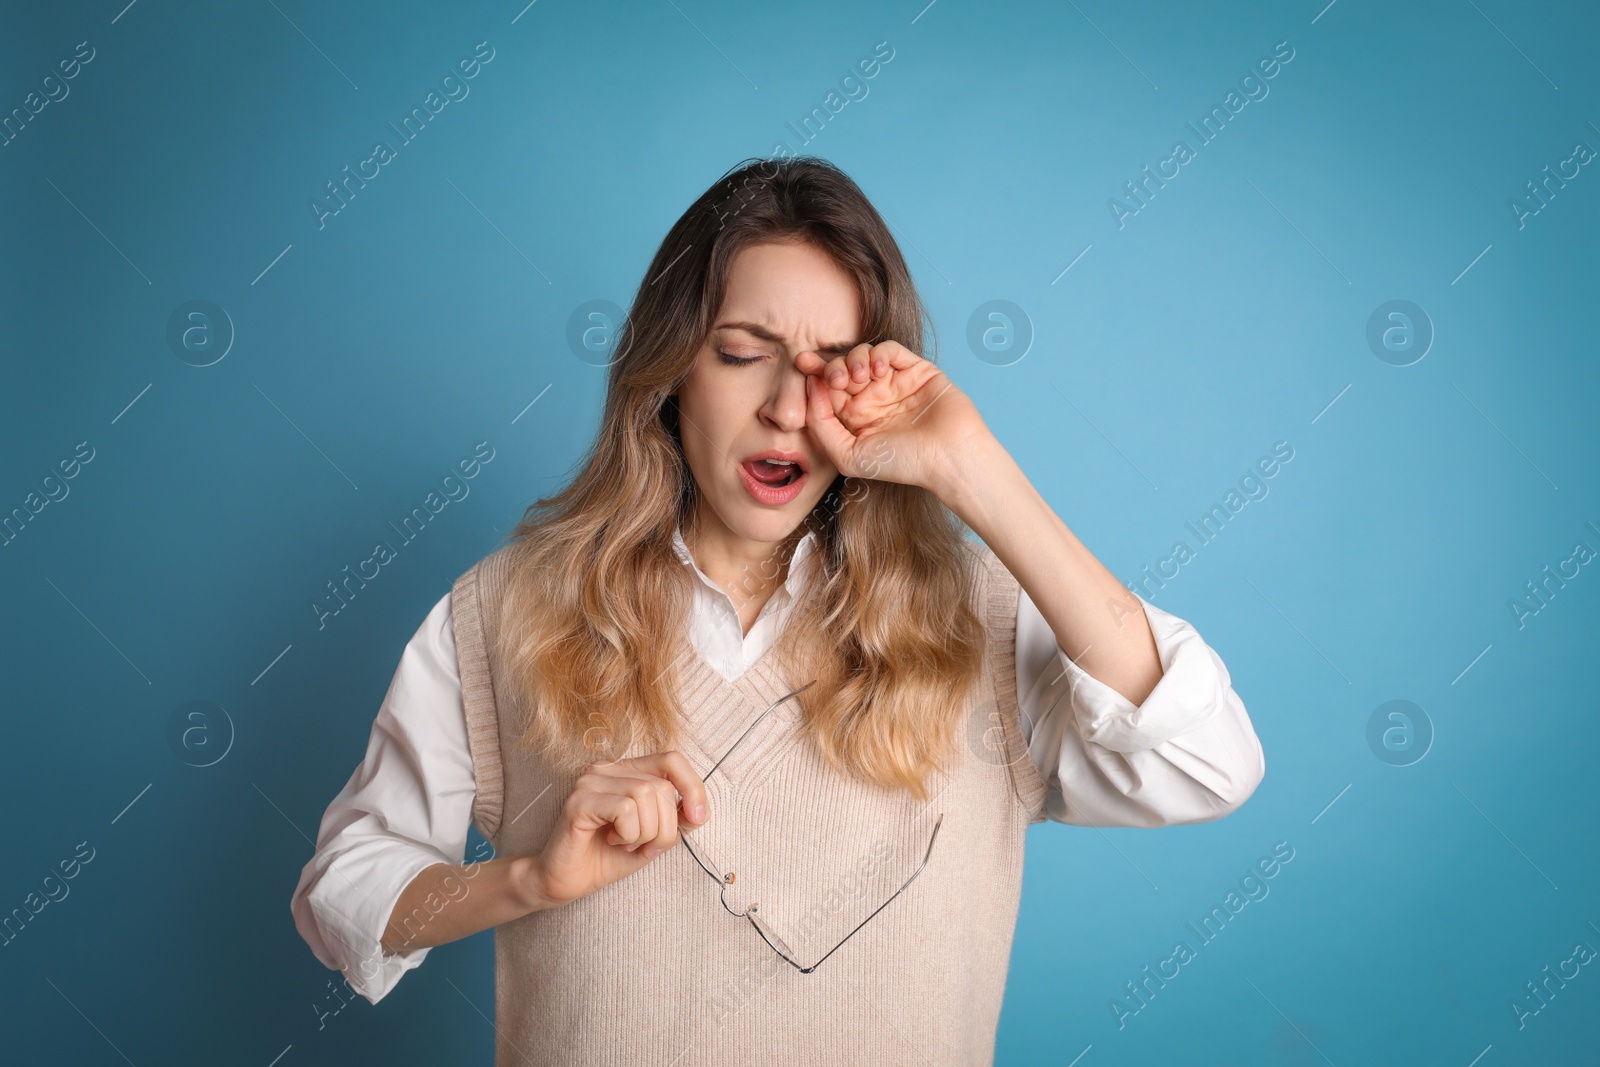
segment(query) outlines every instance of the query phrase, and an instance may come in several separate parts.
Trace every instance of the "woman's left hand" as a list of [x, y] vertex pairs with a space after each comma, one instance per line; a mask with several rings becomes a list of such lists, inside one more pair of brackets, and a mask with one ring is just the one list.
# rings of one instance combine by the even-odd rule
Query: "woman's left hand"
[[836, 468], [847, 476], [917, 485], [932, 490], [950, 473], [956, 460], [990, 433], [974, 404], [938, 367], [895, 341], [858, 345], [845, 355], [825, 361], [815, 352], [799, 352], [794, 365], [806, 375], [807, 424]]

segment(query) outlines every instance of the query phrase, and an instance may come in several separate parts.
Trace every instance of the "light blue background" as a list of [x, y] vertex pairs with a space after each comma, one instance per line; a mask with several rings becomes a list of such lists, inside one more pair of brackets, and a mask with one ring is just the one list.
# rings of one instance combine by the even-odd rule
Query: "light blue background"
[[[667, 226], [718, 174], [778, 143], [831, 158], [856, 179], [895, 230], [938, 325], [940, 360], [1065, 521], [1125, 581], [1152, 565], [1279, 440], [1295, 457], [1152, 601], [1192, 622], [1224, 659], [1265, 745], [1267, 777], [1246, 807], [1217, 824], [1149, 830], [1035, 826], [997, 1056], [1001, 1064], [1483, 1064], [1589, 1063], [1600, 1035], [1600, 968], [1588, 965], [1520, 1030], [1508, 1002], [1581, 941], [1600, 948], [1595, 664], [1600, 568], [1591, 563], [1520, 629], [1507, 602], [1581, 540], [1600, 549], [1594, 362], [1600, 172], [1589, 164], [1520, 230], [1507, 202], [1581, 140], [1600, 149], [1593, 6], [1477, 2], [998, 5], [642, 3], [207, 3], [11, 4], [0, 44], [0, 111], [9, 112], [85, 39], [96, 56], [0, 155], [2, 510], [16, 508], [81, 440], [96, 456], [0, 554], [7, 684], [0, 909], [9, 914], [84, 840], [95, 857], [0, 954], [0, 1058], [16, 1063], [490, 1063], [492, 935], [441, 946], [378, 1007], [359, 1000], [317, 1026], [330, 977], [293, 930], [288, 901], [323, 809], [356, 765], [402, 646], [452, 581], [566, 476], [596, 428], [605, 375], [566, 345], [568, 316], [590, 299], [626, 306]], [[1295, 50], [1269, 87], [1119, 230], [1106, 204], [1282, 40]], [[321, 230], [308, 203], [481, 40], [496, 58]], [[1107, 1005], [1281, 840], [1295, 859], [1122, 1030]], [[483, 439], [496, 458], [354, 601], [319, 631], [311, 603]], [[168, 316], [195, 298], [223, 306], [238, 335], [225, 359], [197, 369], [167, 347]], [[1367, 347], [1367, 317], [1391, 298], [1420, 304], [1437, 333], [1425, 359], [1396, 368]], [[1420, 763], [1392, 767], [1367, 746], [1368, 717], [1391, 698], [1421, 705], [1437, 734]], [[197, 699], [225, 708], [236, 737], [214, 766], [186, 766], [165, 738], [175, 708]], [[996, 298], [1021, 306], [1036, 336], [1020, 362], [979, 357], [964, 340], [973, 310]], [[789, 128], [882, 40], [895, 57], [806, 145]]]

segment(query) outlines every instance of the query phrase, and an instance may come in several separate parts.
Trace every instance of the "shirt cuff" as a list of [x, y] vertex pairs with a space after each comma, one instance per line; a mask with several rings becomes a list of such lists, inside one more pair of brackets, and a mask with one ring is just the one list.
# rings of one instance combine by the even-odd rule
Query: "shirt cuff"
[[1067, 675], [1073, 717], [1083, 739], [1116, 752], [1144, 751], [1207, 724], [1223, 710], [1231, 681], [1223, 662], [1188, 622], [1162, 610], [1139, 597], [1153, 634], [1163, 674], [1141, 705], [1135, 706], [1130, 700], [1078, 666], [1061, 651], [1057, 657]]
[[423, 869], [448, 860], [434, 852], [400, 842], [369, 843], [341, 857], [324, 872], [306, 896], [323, 941], [335, 959], [323, 962], [338, 969], [353, 990], [375, 1005], [394, 987], [403, 974], [423, 963], [431, 945], [391, 954], [384, 951], [380, 942], [402, 892]]

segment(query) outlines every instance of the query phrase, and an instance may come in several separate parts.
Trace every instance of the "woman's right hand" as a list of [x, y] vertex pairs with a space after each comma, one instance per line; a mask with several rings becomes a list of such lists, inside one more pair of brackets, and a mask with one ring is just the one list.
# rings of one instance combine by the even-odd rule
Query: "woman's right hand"
[[545, 906], [559, 906], [582, 897], [635, 872], [680, 841], [680, 830], [702, 826], [710, 815], [706, 786], [680, 751], [665, 751], [638, 757], [590, 764], [574, 783], [542, 851], [532, 856], [528, 874], [530, 895]]

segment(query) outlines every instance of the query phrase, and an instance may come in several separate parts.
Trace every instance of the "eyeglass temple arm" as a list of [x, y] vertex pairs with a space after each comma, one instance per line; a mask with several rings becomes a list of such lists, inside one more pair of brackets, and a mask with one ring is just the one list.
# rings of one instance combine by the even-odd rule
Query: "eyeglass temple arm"
[[[931, 856], [931, 852], [943, 819], [943, 812], [937, 819], [922, 862], [899, 889], [863, 920], [832, 949], [810, 967], [799, 967], [801, 973], [811, 973], [869, 921], [910, 885], [913, 880], [920, 874]], [[758, 923], [757, 924], [758, 933], [762, 932]], [[763, 939], [766, 939], [763, 932]]]
[[[738, 738], [704, 776], [702, 780], [707, 780], [755, 727], [781, 703], [796, 696], [817, 683], [814, 679], [805, 685], [773, 702]], [[688, 848], [689, 853], [705, 873], [718, 883], [725, 883], [725, 876], [718, 875], [705, 865], [693, 848]], [[677, 805], [681, 808], [683, 799], [680, 795]], [[687, 837], [682, 841], [687, 847]]]
[[707, 780], [757, 725], [780, 704], [798, 695], [817, 683], [815, 679], [798, 689], [781, 697], [775, 701], [753, 721], [709, 771], [702, 777]]

